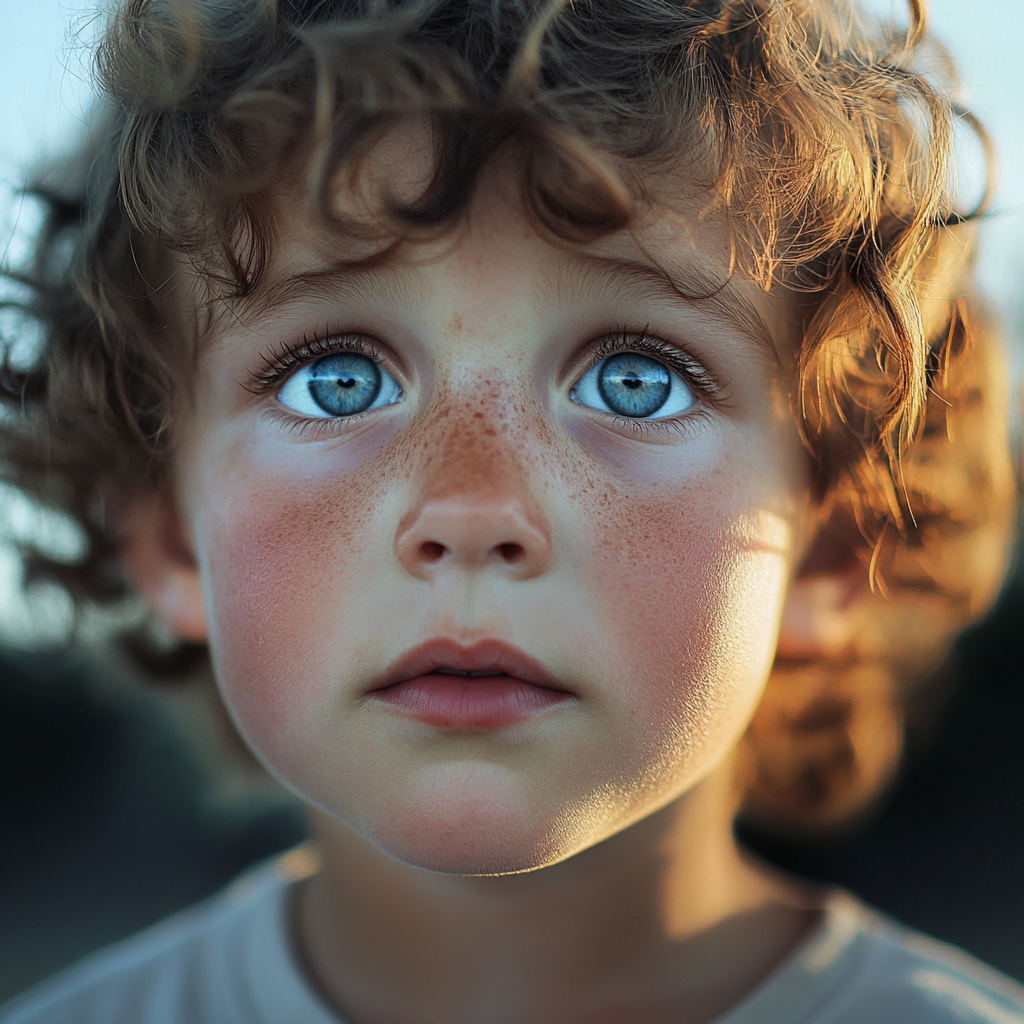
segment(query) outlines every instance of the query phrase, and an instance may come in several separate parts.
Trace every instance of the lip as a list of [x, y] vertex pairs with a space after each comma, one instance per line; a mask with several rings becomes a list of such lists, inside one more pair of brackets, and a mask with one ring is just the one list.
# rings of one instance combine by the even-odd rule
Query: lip
[[[483, 640], [468, 646], [443, 638], [423, 643], [398, 658], [369, 690], [366, 696], [406, 716], [440, 729], [486, 731], [504, 728], [541, 714], [575, 699], [576, 695], [557, 682], [537, 661], [511, 645], [497, 640]], [[443, 669], [475, 675], [442, 674]]]

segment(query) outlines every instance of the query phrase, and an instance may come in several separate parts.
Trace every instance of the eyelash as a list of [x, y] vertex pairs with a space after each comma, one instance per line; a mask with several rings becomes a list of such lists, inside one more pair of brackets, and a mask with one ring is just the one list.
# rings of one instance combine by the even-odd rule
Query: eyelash
[[638, 333], [619, 328], [606, 337], [589, 356], [588, 370], [610, 356], [622, 352], [637, 352], [654, 357], [664, 363], [696, 391], [708, 399], [714, 399], [720, 394], [721, 388], [713, 376], [698, 362], [681, 349], [655, 336], [648, 334], [646, 327]]
[[[262, 354], [263, 368], [250, 371], [246, 389], [255, 395], [264, 395], [274, 391], [300, 366], [322, 356], [347, 351], [356, 352], [382, 363], [381, 352], [363, 334], [345, 333], [306, 334], [300, 343], [284, 342]], [[718, 383], [699, 362], [677, 347], [647, 332], [647, 327], [636, 333], [621, 327], [605, 337], [590, 355], [586, 369], [590, 369], [610, 356], [622, 352], [639, 352], [653, 357], [664, 363], [705, 399], [714, 401], [720, 397], [721, 389]], [[641, 435], [687, 430], [706, 414], [707, 409], [698, 409], [681, 418], [660, 420], [644, 420], [612, 416], [620, 430], [629, 430]], [[327, 430], [338, 425], [334, 420], [304, 420], [288, 415], [289, 425], [296, 430]]]
[[[620, 327], [608, 335], [590, 354], [586, 367], [586, 372], [610, 356], [622, 352], [639, 352], [653, 357], [664, 363], [687, 383], [697, 395], [716, 405], [722, 405], [722, 388], [716, 379], [695, 359], [681, 349], [653, 335], [646, 328], [636, 333]], [[709, 411], [707, 405], [696, 407], [679, 417], [649, 420], [631, 418], [610, 414], [617, 428], [645, 437], [654, 434], [674, 433], [685, 436], [707, 418]]]
[[382, 358], [380, 350], [363, 335], [351, 332], [335, 334], [327, 333], [323, 335], [316, 333], [304, 335], [300, 343], [283, 342], [273, 349], [261, 355], [264, 367], [249, 372], [249, 383], [245, 388], [255, 395], [263, 395], [275, 390], [299, 367], [322, 356], [335, 354], [339, 352], [355, 352], [381, 363], [385, 362]]

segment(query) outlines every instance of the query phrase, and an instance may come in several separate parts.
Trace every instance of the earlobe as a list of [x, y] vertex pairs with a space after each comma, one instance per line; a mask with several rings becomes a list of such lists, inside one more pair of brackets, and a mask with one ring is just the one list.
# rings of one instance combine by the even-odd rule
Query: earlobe
[[146, 602], [154, 616], [184, 642], [203, 643], [208, 638], [204, 603], [198, 570], [191, 548], [185, 536], [179, 513], [168, 499], [155, 495], [134, 502], [122, 520], [121, 554], [129, 580]]
[[815, 548], [789, 586], [780, 625], [777, 656], [788, 660], [809, 660], [834, 658], [843, 654], [851, 645], [857, 632], [864, 603], [861, 599], [869, 593], [867, 569], [850, 551], [844, 559], [822, 558], [819, 544]]

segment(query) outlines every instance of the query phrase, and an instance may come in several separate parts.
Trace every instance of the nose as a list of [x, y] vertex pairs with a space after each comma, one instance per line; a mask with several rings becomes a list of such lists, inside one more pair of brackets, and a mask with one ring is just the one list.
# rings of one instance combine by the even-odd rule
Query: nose
[[415, 577], [428, 581], [451, 566], [472, 570], [494, 570], [511, 579], [524, 580], [541, 575], [550, 561], [552, 546], [546, 526], [538, 522], [515, 500], [482, 501], [467, 495], [426, 501], [399, 530], [396, 540], [396, 553], [403, 567]]

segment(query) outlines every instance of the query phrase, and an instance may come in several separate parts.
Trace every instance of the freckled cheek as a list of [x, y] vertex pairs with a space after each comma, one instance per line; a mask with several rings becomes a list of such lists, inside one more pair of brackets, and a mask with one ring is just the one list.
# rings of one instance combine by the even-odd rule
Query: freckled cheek
[[384, 531], [372, 529], [379, 497], [363, 474], [344, 474], [327, 482], [253, 473], [237, 478], [219, 491], [198, 543], [210, 624], [210, 645], [216, 674], [227, 701], [247, 737], [259, 750], [284, 749], [338, 700], [339, 671], [357, 671], [362, 643], [372, 635], [366, 581], [374, 579], [370, 567], [383, 564], [379, 547]]
[[625, 502], [601, 517], [592, 533], [589, 588], [597, 597], [608, 661], [612, 665], [623, 710], [636, 724], [641, 742], [654, 746], [685, 744], [690, 754], [717, 735], [730, 739], [725, 723], [741, 723], [752, 709], [770, 667], [788, 564], [788, 535], [784, 525], [772, 519], [745, 531], [737, 527], [750, 517], [699, 485], [668, 500], [647, 503]]
[[668, 740], [672, 730], [715, 732], [715, 724], [748, 714], [769, 672], [791, 557], [793, 496], [801, 481], [788, 479], [785, 440], [771, 422], [754, 429], [732, 423], [702, 423], [692, 441], [676, 445], [651, 445], [643, 449], [581, 416], [571, 431], [592, 456], [591, 470], [575, 474], [577, 522], [586, 522], [590, 549], [581, 561], [591, 576], [586, 585], [594, 595], [606, 642], [601, 651], [606, 664], [615, 664], [624, 710], [643, 726], [641, 734]]

